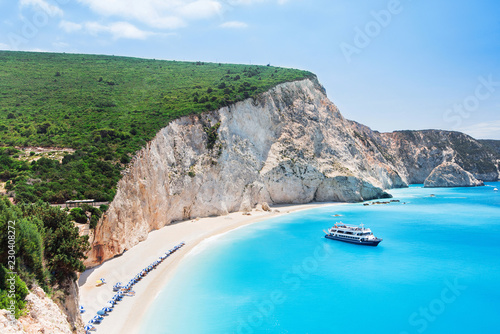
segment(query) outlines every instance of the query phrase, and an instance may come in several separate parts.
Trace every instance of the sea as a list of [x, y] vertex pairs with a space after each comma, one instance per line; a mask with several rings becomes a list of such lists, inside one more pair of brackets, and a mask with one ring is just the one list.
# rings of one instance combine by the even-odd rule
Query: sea
[[[423, 188], [421, 184], [389, 191], [400, 202], [366, 205], [362, 203], [327, 206], [288, 214], [240, 228], [205, 241], [192, 250], [181, 263], [173, 278], [158, 295], [144, 320], [143, 333], [239, 333], [394, 333], [398, 334], [429, 333], [500, 333], [500, 192], [494, 191], [500, 184], [496, 182], [473, 188]], [[346, 224], [362, 224], [383, 240], [377, 247], [363, 246], [326, 239], [323, 231], [340, 221]]]

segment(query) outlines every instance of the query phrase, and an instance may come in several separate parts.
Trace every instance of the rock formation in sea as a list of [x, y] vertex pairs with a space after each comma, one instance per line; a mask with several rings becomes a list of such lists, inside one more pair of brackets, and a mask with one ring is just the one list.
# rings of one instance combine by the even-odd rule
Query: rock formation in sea
[[426, 179], [424, 183], [424, 187], [428, 188], [439, 187], [467, 187], [482, 186], [484, 185], [483, 181], [477, 180], [470, 172], [466, 171], [461, 167], [457, 164], [453, 162], [444, 162], [435, 168], [431, 173]]
[[176, 221], [198, 217], [222, 215], [235, 211], [246, 211], [263, 202], [275, 204], [327, 201], [354, 202], [390, 196], [383, 190], [398, 187], [405, 187], [411, 183], [423, 183], [435, 167], [447, 161], [453, 161], [482, 180], [498, 180], [500, 155], [468, 136], [461, 133], [435, 130], [380, 133], [358, 123], [345, 119], [334, 104], [328, 99], [323, 88], [316, 80], [307, 79], [281, 84], [260, 95], [202, 115], [183, 117], [172, 122], [157, 133], [156, 137], [138, 152], [118, 184], [116, 196], [95, 231], [86, 266], [94, 266], [121, 253], [147, 238], [148, 233]]

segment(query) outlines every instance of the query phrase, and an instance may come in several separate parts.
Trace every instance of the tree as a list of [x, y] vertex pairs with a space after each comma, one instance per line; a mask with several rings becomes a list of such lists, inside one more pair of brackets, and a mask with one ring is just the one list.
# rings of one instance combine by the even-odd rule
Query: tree
[[74, 227], [71, 223], [64, 222], [55, 230], [51, 230], [48, 234], [46, 249], [46, 254], [49, 268], [54, 276], [59, 282], [69, 277], [72, 277], [76, 279], [75, 271], [82, 272], [85, 270], [85, 266], [81, 260], [86, 258], [85, 254], [89, 249], [88, 240], [88, 236], [79, 236], [78, 228]]
[[88, 236], [80, 236], [78, 229], [74, 226], [69, 217], [65, 212], [58, 207], [53, 207], [46, 203], [40, 201], [34, 204], [24, 204], [20, 206], [24, 217], [38, 218], [43, 223], [44, 235], [44, 256], [48, 267], [54, 279], [58, 282], [65, 280], [69, 277], [76, 278], [74, 271], [83, 272], [85, 269], [82, 260], [86, 258], [85, 253], [90, 249], [88, 241]]

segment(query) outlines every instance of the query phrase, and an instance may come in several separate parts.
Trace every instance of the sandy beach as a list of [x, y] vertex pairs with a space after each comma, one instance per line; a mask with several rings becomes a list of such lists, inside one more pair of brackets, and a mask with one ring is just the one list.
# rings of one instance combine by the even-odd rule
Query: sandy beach
[[[98, 333], [112, 334], [117, 333], [140, 333], [142, 321], [149, 307], [161, 290], [167, 283], [184, 257], [196, 246], [205, 239], [227, 232], [236, 228], [300, 210], [310, 209], [318, 207], [336, 205], [340, 203], [308, 203], [310, 204], [273, 206], [271, 212], [253, 210], [250, 216], [237, 212], [224, 216], [204, 218], [179, 222], [150, 233], [148, 238], [123, 254], [100, 265], [84, 272], [79, 278], [80, 296], [80, 303], [86, 310], [82, 317], [85, 324], [115, 295], [111, 287], [118, 282], [126, 283], [144, 268], [156, 260], [167, 251], [183, 241], [187, 244], [169, 257], [132, 288], [137, 294], [132, 297], [124, 297], [96, 328]], [[107, 283], [96, 287], [96, 281], [103, 277]]]

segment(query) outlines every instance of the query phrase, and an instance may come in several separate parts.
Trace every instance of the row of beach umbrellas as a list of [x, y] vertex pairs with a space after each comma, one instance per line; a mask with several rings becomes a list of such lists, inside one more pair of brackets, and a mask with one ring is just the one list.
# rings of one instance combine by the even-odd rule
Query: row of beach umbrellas
[[[162, 255], [155, 261], [143, 269], [136, 275], [124, 286], [120, 281], [113, 286], [113, 291], [117, 293], [112, 298], [102, 309], [97, 312], [97, 315], [92, 318], [84, 328], [87, 334], [96, 330], [95, 324], [100, 324], [106, 315], [113, 310], [114, 306], [120, 301], [122, 300], [123, 296], [132, 296], [136, 293], [130, 289], [151, 271], [157, 267], [161, 263], [172, 254], [185, 245], [186, 243], [182, 242], [175, 246]], [[98, 285], [105, 284], [105, 280], [102, 278], [98, 280]], [[86, 312], [81, 305], [80, 310], [81, 313]]]

